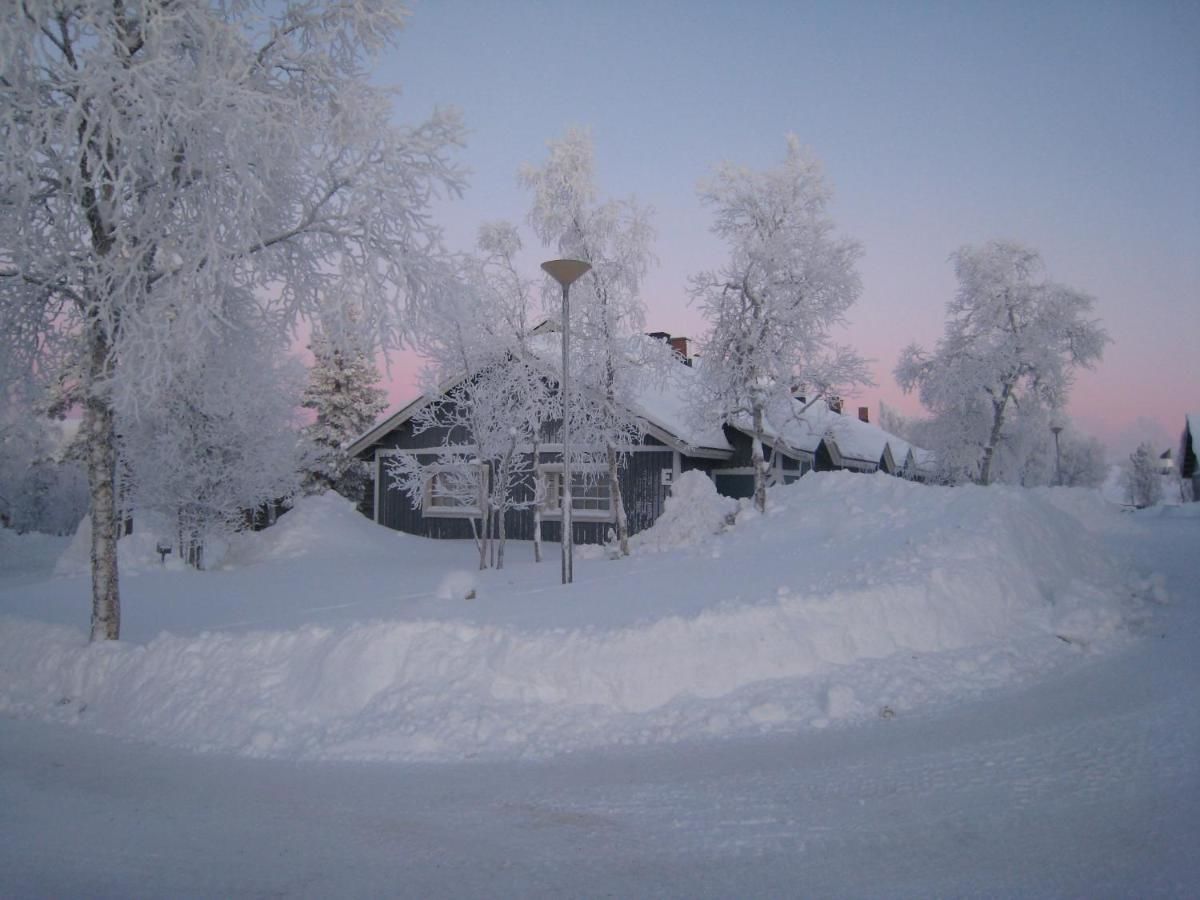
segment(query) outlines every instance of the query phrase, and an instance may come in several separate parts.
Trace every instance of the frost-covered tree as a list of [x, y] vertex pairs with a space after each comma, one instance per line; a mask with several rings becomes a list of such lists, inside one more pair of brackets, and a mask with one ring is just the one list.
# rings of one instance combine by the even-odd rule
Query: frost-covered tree
[[714, 233], [729, 245], [729, 260], [719, 269], [701, 272], [691, 277], [689, 293], [711, 324], [712, 331], [704, 342], [698, 403], [706, 416], [722, 421], [746, 421], [753, 431], [752, 462], [755, 472], [755, 505], [765, 510], [767, 471], [762, 440], [771, 411], [779, 417], [792, 415], [794, 388], [803, 384], [810, 404], [842, 387], [868, 380], [862, 358], [831, 340], [831, 328], [840, 324], [862, 290], [855, 265], [862, 252], [858, 242], [835, 236], [827, 209], [830, 195], [817, 160], [802, 148], [795, 136], [788, 136], [785, 161], [773, 168], [760, 172], [725, 162], [701, 188], [701, 200], [715, 212]]
[[1128, 502], [1139, 509], [1155, 505], [1161, 501], [1163, 496], [1162, 477], [1158, 462], [1158, 454], [1150, 443], [1141, 443], [1129, 458], [1122, 473], [1122, 481]]
[[[1064, 486], [1097, 487], [1104, 482], [1108, 469], [1103, 448], [1099, 441], [1079, 432], [1062, 412], [1046, 409], [1035, 403], [1028, 402], [1012, 410], [993, 459], [993, 482], [1016, 484], [1028, 487], [1056, 485], [1060, 483]], [[1052, 425], [1062, 428], [1056, 442]]]
[[353, 342], [341, 347], [318, 332], [308, 346], [314, 358], [301, 405], [315, 412], [315, 420], [303, 430], [309, 447], [304, 476], [304, 489], [313, 494], [333, 489], [357, 503], [362, 499], [363, 487], [368, 476], [366, 464], [349, 456], [344, 449], [347, 444], [372, 426], [386, 407], [386, 393], [377, 386], [379, 375], [370, 355]]
[[1075, 487], [1098, 488], [1103, 484], [1108, 472], [1108, 462], [1103, 444], [1096, 438], [1083, 434], [1069, 427], [1060, 435], [1061, 477], [1061, 485]]
[[[644, 310], [640, 295], [641, 284], [654, 258], [651, 248], [654, 236], [649, 210], [632, 199], [600, 199], [595, 182], [593, 144], [588, 132], [571, 128], [563, 138], [548, 143], [549, 157], [541, 166], [524, 165], [519, 180], [534, 195], [527, 221], [539, 239], [564, 258], [580, 259], [591, 264], [591, 271], [571, 287], [572, 390], [591, 396], [592, 402], [570, 400], [569, 409], [589, 416], [573, 434], [581, 448], [596, 440], [602, 445], [616, 517], [616, 533], [621, 553], [628, 555], [628, 523], [618, 476], [623, 446], [641, 433], [637, 421], [626, 413], [636, 380], [656, 376], [648, 368], [649, 361], [635, 353], [643, 344], [628, 339], [644, 329]], [[550, 296], [559, 297], [558, 286], [547, 281]]]
[[[1033, 402], [1015, 408], [1007, 420], [1003, 437], [997, 449], [993, 467], [993, 481], [1032, 487], [1057, 484], [1061, 467], [1061, 485], [1079, 487], [1099, 487], [1107, 476], [1108, 466], [1103, 445], [1096, 439], [1080, 432], [1061, 411], [1051, 411]], [[978, 415], [938, 419], [905, 417], [881, 402], [879, 424], [883, 429], [933, 453], [929, 474], [938, 483], [959, 484], [974, 480], [977, 472], [980, 435], [986, 431], [986, 410], [980, 410]], [[1057, 459], [1052, 423], [1061, 425]]]
[[256, 332], [234, 326], [210, 336], [207, 356], [197, 363], [175, 369], [168, 380], [158, 386], [137, 419], [120, 416], [124, 506], [135, 513], [156, 512], [174, 525], [173, 544], [180, 556], [196, 568], [203, 568], [204, 547], [212, 539], [226, 536], [245, 527], [248, 517], [258, 508], [292, 496], [300, 485], [296, 413], [303, 368], [294, 358], [272, 356], [269, 349], [255, 343]]
[[1069, 393], [1075, 367], [1090, 367], [1100, 360], [1108, 335], [1090, 315], [1094, 301], [1089, 295], [1045, 279], [1039, 253], [1012, 242], [994, 241], [980, 247], [963, 247], [952, 256], [959, 284], [955, 298], [948, 304], [946, 330], [932, 354], [914, 344], [904, 349], [894, 374], [904, 391], [916, 390], [940, 432], [938, 453], [984, 485], [993, 481], [993, 461], [1011, 411], [1025, 403], [1061, 409]]
[[455, 116], [440, 114], [413, 128], [393, 126], [391, 94], [369, 85], [362, 62], [390, 44], [404, 14], [391, 0], [282, 0], [276, 3], [214, 3], [209, 0], [26, 0], [0, 19], [0, 337], [6, 364], [47, 371], [56, 366], [78, 373], [88, 441], [87, 465], [92, 517], [92, 639], [119, 637], [116, 501], [117, 413], [136, 419], [145, 406], [145, 389], [166, 381], [178, 367], [194, 364], [206, 342], [194, 338], [218, 330], [232, 301], [244, 306], [244, 321], [285, 341], [299, 316], [328, 317], [348, 298], [370, 298], [359, 323], [361, 333], [394, 344], [404, 332], [407, 308], [421, 303], [438, 251], [438, 235], [429, 218], [431, 195], [460, 187], [460, 177], [445, 155], [462, 133]]
[[[503, 567], [505, 543], [505, 512], [531, 505], [540, 510], [536, 465], [545, 428], [561, 409], [548, 368], [529, 345], [535, 302], [532, 282], [521, 275], [515, 258], [522, 247], [516, 228], [506, 223], [491, 223], [481, 227], [476, 255], [460, 260], [459, 278], [446, 284], [441, 301], [422, 318], [422, 345], [429, 362], [425, 378], [427, 391], [436, 396], [445, 384], [452, 384], [445, 397], [420, 409], [412, 421], [415, 431], [435, 430], [441, 433], [446, 448], [434, 461], [424, 462], [413, 454], [394, 457], [387, 462], [391, 486], [406, 492], [420, 505], [429, 501], [478, 510], [473, 520], [482, 569], [491, 559], [497, 567]], [[535, 520], [535, 558], [540, 560], [540, 526]]]

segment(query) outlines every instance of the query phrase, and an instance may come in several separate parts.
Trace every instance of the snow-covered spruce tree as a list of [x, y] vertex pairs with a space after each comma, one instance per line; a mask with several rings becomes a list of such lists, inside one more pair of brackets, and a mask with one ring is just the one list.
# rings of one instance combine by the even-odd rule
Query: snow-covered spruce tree
[[[590, 262], [591, 271], [571, 287], [572, 390], [593, 399], [568, 403], [572, 411], [589, 417], [571, 429], [581, 450], [591, 440], [598, 441], [603, 450], [616, 518], [616, 534], [621, 553], [628, 555], [628, 522], [618, 478], [623, 446], [641, 434], [637, 421], [625, 413], [634, 383], [655, 374], [646, 370], [647, 360], [629, 356], [641, 343], [627, 340], [644, 329], [644, 311], [640, 296], [641, 283], [654, 259], [651, 247], [654, 236], [649, 211], [631, 199], [599, 201], [594, 178], [594, 149], [588, 132], [572, 128], [559, 140], [548, 142], [549, 158], [540, 166], [524, 165], [519, 180], [534, 196], [527, 220], [538, 238], [562, 257]], [[548, 299], [561, 296], [559, 287], [547, 280]]]
[[714, 233], [729, 244], [730, 258], [720, 269], [701, 272], [691, 277], [689, 293], [710, 322], [712, 330], [704, 343], [698, 403], [701, 415], [717, 421], [745, 421], [753, 431], [752, 460], [755, 472], [755, 505], [765, 510], [767, 467], [762, 441], [769, 415], [792, 416], [794, 387], [804, 383], [809, 404], [823, 395], [868, 380], [863, 360], [847, 348], [835, 346], [829, 335], [862, 291], [855, 264], [862, 251], [857, 241], [833, 236], [833, 224], [827, 212], [829, 194], [816, 159], [802, 149], [795, 136], [788, 136], [786, 157], [779, 166], [759, 172], [725, 162], [701, 188], [701, 200], [715, 212]]
[[345, 453], [345, 445], [372, 426], [386, 407], [386, 393], [377, 386], [379, 374], [369, 353], [351, 344], [341, 347], [317, 332], [308, 346], [314, 358], [303, 397], [302, 407], [315, 410], [315, 420], [303, 430], [309, 449], [304, 475], [304, 490], [310, 494], [334, 490], [356, 503], [361, 502], [367, 475], [366, 465]]
[[1141, 443], [1130, 457], [1122, 474], [1122, 480], [1128, 502], [1139, 509], [1155, 505], [1161, 501], [1163, 496], [1162, 477], [1158, 464], [1158, 455], [1150, 443]]
[[[453, 384], [443, 400], [424, 406], [414, 417], [415, 431], [434, 430], [442, 434], [445, 449], [430, 463], [408, 454], [392, 457], [387, 464], [391, 486], [406, 492], [420, 505], [428, 501], [477, 510], [472, 520], [480, 555], [480, 567], [504, 565], [506, 511], [540, 503], [535, 468], [544, 425], [558, 414], [558, 399], [551, 389], [547, 370], [527, 345], [534, 307], [532, 283], [520, 275], [515, 260], [521, 244], [515, 228], [502, 222], [481, 227], [477, 255], [461, 259], [458, 279], [447, 283], [442, 300], [422, 318], [422, 345], [429, 362], [425, 378], [427, 391], [436, 397], [444, 385]], [[535, 532], [535, 557], [540, 560], [540, 541]]]
[[945, 437], [934, 449], [941, 457], [955, 456], [981, 485], [993, 481], [993, 460], [1011, 410], [1025, 402], [1060, 409], [1065, 403], [1076, 367], [1090, 367], [1100, 360], [1108, 336], [1096, 320], [1089, 318], [1094, 302], [1089, 295], [1045, 279], [1040, 254], [1013, 242], [993, 241], [981, 247], [963, 247], [952, 256], [959, 284], [955, 298], [948, 305], [945, 333], [931, 355], [915, 344], [905, 348], [894, 373], [904, 391], [915, 390]]
[[360, 323], [363, 333], [387, 344], [401, 339], [410, 307], [421, 303], [439, 240], [428, 214], [431, 196], [460, 186], [460, 177], [444, 155], [462, 133], [456, 117], [440, 114], [413, 129], [393, 126], [391, 94], [369, 85], [362, 63], [368, 55], [390, 44], [404, 14], [391, 0], [256, 3], [24, 0], [18, 14], [0, 16], [0, 334], [6, 354], [31, 368], [55, 348], [81, 377], [92, 519], [92, 639], [118, 638], [120, 621], [115, 496], [117, 410], [137, 419], [145, 388], [165, 381], [177, 367], [195, 361], [195, 337], [226, 317], [225, 303], [255, 298], [249, 321], [285, 341], [299, 316], [324, 316], [346, 298], [372, 298]]
[[136, 513], [156, 512], [173, 525], [172, 544], [181, 558], [197, 568], [203, 568], [206, 543], [242, 529], [256, 509], [294, 495], [299, 488], [297, 410], [303, 368], [297, 359], [273, 354], [274, 347], [258, 343], [258, 332], [232, 324], [207, 336], [207, 355], [195, 363], [175, 368], [166, 381], [156, 386], [137, 418], [118, 413], [124, 476], [123, 493], [126, 506]]

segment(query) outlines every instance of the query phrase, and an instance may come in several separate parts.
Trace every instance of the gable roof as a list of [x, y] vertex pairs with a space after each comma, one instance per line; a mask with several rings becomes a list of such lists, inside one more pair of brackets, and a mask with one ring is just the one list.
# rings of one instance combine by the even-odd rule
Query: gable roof
[[[837, 466], [849, 462], [883, 467], [892, 471], [906, 466], [910, 457], [917, 466], [917, 448], [874, 424], [831, 410], [825, 400], [820, 398], [807, 404], [795, 399], [792, 414], [780, 423], [767, 418], [763, 438], [785, 453], [815, 455], [823, 440]], [[746, 434], [753, 434], [752, 427], [744, 418], [731, 424]]]
[[464, 380], [466, 376], [459, 376], [439, 385], [437, 395], [422, 394], [382, 420], [347, 445], [346, 452], [352, 457], [358, 455], [409, 420], [421, 409], [431, 403], [439, 396], [443, 396]]
[[[815, 455], [823, 440], [836, 465], [878, 466], [891, 471], [924, 467], [932, 455], [874, 424], [832, 411], [823, 398], [806, 405], [794, 400], [796, 412], [780, 425], [768, 420], [763, 438], [786, 453]], [[734, 453], [721, 426], [698, 425], [690, 414], [688, 399], [692, 382], [699, 374], [697, 370], [682, 364], [668, 367], [661, 378], [647, 377], [636, 382], [627, 408], [641, 423], [648, 434], [671, 448], [689, 456], [726, 460]], [[405, 405], [352, 442], [347, 449], [351, 456], [357, 456], [414, 416], [418, 411], [465, 380], [465, 373], [438, 386], [436, 395], [424, 395]], [[558, 375], [560, 363], [558, 322], [547, 319], [531, 331], [530, 353], [553, 379]], [[747, 421], [738, 420], [729, 424], [747, 434], [754, 434]], [[652, 340], [640, 334], [634, 340]]]
[[[720, 459], [730, 458], [733, 450], [720, 427], [701, 427], [692, 422], [687, 405], [688, 379], [695, 376], [693, 370], [683, 364], [668, 368], [661, 378], [648, 377], [637, 382], [627, 409], [640, 421], [647, 433], [673, 449], [690, 456]], [[347, 452], [352, 456], [358, 455], [412, 418], [421, 409], [447, 393], [467, 378], [464, 373], [439, 385], [436, 394], [425, 394], [408, 403], [347, 445]], [[539, 339], [531, 347], [532, 355], [552, 379], [559, 373], [557, 323], [547, 319], [533, 330], [530, 335]]]

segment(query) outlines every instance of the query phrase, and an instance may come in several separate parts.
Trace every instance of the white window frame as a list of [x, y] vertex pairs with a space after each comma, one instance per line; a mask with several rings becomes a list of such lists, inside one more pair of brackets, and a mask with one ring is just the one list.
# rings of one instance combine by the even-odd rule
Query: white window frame
[[812, 461], [804, 457], [797, 457], [798, 469], [783, 469], [783, 484], [789, 484], [794, 483], [805, 475], [812, 471], [813, 467]]
[[435, 480], [440, 473], [470, 468], [478, 469], [482, 492], [486, 493], [489, 488], [489, 471], [487, 466], [481, 463], [465, 463], [460, 465], [442, 464], [431, 466], [427, 478], [422, 500], [422, 516], [428, 518], [481, 518], [482, 512], [477, 500], [473, 505], [461, 504], [438, 505], [436, 501]]
[[[616, 519], [612, 488], [609, 479], [607, 466], [590, 466], [581, 471], [579, 467], [572, 465], [573, 480], [585, 477], [587, 488], [601, 484], [607, 486], [607, 509], [581, 508], [576, 504], [580, 501], [588, 502], [600, 499], [572, 493], [573, 506], [572, 522], [610, 522]], [[538, 474], [542, 499], [541, 504], [541, 517], [546, 520], [561, 520], [561, 479], [563, 468], [562, 463], [546, 463], [538, 466]]]

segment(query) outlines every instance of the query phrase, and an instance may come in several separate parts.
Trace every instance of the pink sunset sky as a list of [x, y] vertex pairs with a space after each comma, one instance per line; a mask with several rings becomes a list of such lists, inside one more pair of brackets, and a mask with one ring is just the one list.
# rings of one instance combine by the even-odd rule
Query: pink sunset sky
[[[721, 261], [726, 250], [709, 232], [710, 217], [696, 199], [696, 184], [722, 159], [762, 168], [783, 159], [785, 133], [794, 132], [823, 162], [834, 196], [831, 212], [841, 232], [863, 243], [863, 294], [841, 339], [875, 360], [875, 382], [852, 399], [876, 413], [880, 401], [915, 415], [921, 406], [897, 387], [891, 373], [903, 345], [936, 343], [956, 284], [947, 256], [958, 247], [998, 238], [1016, 239], [1042, 252], [1049, 276], [1095, 296], [1095, 313], [1114, 339], [1099, 367], [1079, 373], [1069, 411], [1079, 428], [1104, 440], [1115, 458], [1145, 438], [1164, 448], [1176, 444], [1186, 411], [1200, 411], [1200, 59], [1200, 4], [990, 3], [494, 3], [447, 0], [418, 4], [398, 47], [375, 70], [377, 80], [402, 86], [395, 118], [412, 123], [439, 105], [459, 107], [470, 133], [459, 160], [472, 171], [465, 196], [439, 203], [438, 214], [452, 248], [468, 249], [479, 223], [504, 218], [521, 224], [529, 202], [515, 183], [519, 165], [543, 160], [546, 142], [573, 126], [588, 127], [595, 141], [598, 185], [609, 196], [633, 196], [654, 208], [659, 263], [643, 290], [648, 328], [701, 339], [707, 326], [686, 300], [687, 276]], [[392, 357], [388, 391], [394, 405], [413, 398], [418, 361], [410, 352]], [[526, 233], [528, 270], [553, 255]]]

